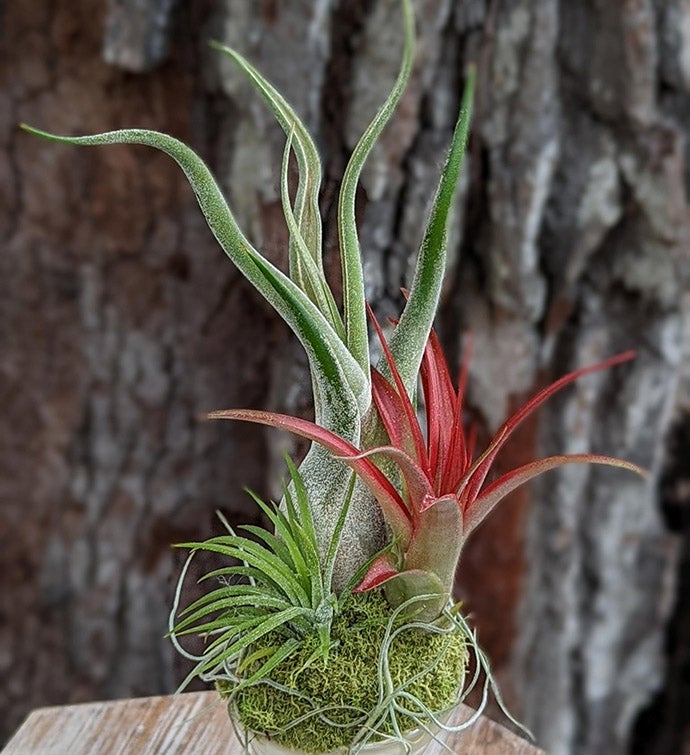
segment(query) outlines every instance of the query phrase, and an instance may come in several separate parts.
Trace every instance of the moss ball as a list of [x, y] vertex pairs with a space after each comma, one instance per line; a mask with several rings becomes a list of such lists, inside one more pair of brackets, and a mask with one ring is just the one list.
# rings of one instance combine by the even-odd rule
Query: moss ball
[[[271, 680], [290, 691], [283, 691], [267, 684], [258, 684], [243, 689], [236, 695], [235, 702], [240, 721], [246, 729], [266, 736], [287, 747], [315, 753], [328, 752], [351, 743], [369, 714], [379, 705], [380, 694], [377, 669], [391, 609], [384, 597], [379, 592], [352, 596], [333, 621], [331, 636], [333, 643], [327, 661], [310, 659], [317, 645], [316, 639], [308, 641], [283, 663], [271, 672]], [[469, 655], [464, 635], [459, 630], [444, 635], [410, 628], [404, 630], [394, 639], [388, 656], [390, 672], [395, 689], [404, 688], [431, 711], [443, 711], [456, 703], [464, 677]], [[342, 726], [330, 725], [316, 714], [295, 726], [290, 726], [297, 718], [321, 708], [328, 719]], [[378, 732], [385, 734], [395, 733], [390, 718], [386, 716], [375, 722]], [[412, 717], [398, 715], [398, 722], [402, 731], [417, 728]], [[277, 634], [261, 644], [280, 646], [285, 639]], [[410, 710], [416, 709], [413, 703], [406, 699], [403, 704]], [[409, 681], [419, 673], [420, 678]]]

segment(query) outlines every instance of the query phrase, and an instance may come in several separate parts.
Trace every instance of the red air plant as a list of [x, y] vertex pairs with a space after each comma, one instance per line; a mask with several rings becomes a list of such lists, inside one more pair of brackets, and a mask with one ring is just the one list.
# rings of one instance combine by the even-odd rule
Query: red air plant
[[[464, 541], [500, 501], [519, 486], [542, 473], [571, 463], [595, 463], [618, 467], [646, 475], [638, 465], [612, 457], [590, 454], [574, 454], [551, 456], [513, 469], [489, 484], [485, 484], [495, 458], [516, 427], [550, 396], [584, 375], [630, 361], [636, 354], [630, 350], [588, 367], [571, 372], [539, 392], [500, 427], [483, 452], [475, 457], [473, 432], [467, 433], [462, 418], [468, 359], [464, 360], [456, 391], [436, 333], [430, 332], [420, 371], [426, 414], [426, 438], [379, 325], [372, 316], [391, 374], [391, 382], [372, 367], [372, 397], [390, 444], [362, 450], [335, 434], [309, 421], [284, 415], [250, 410], [231, 410], [211, 413], [210, 417], [252, 421], [286, 429], [322, 445], [353, 469], [379, 502], [393, 535], [394, 545], [373, 561], [356, 590], [363, 591], [384, 585], [389, 602], [397, 606], [415, 596], [429, 596], [421, 612], [423, 619], [433, 619], [439, 614], [451, 594], [455, 572]], [[382, 470], [381, 460], [395, 463], [402, 481], [398, 489]]]

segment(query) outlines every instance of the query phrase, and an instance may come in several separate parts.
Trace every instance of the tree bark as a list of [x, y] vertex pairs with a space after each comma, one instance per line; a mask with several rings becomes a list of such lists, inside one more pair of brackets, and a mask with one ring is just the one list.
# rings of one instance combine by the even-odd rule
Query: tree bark
[[[283, 138], [262, 101], [230, 63], [206, 46], [213, 37], [239, 49], [283, 92], [316, 135], [323, 153], [326, 265], [338, 287], [335, 215], [338, 183], [350, 150], [394, 81], [403, 33], [397, 0], [272, 0], [208, 3], [30, 0], [0, 6], [4, 58], [0, 74], [0, 226], [5, 248], [0, 260], [0, 396], [1, 600], [0, 705], [9, 732], [28, 709], [38, 704], [170, 692], [185, 670], [162, 638], [179, 557], [168, 545], [216, 532], [213, 511], [222, 508], [236, 521], [258, 517], [240, 487], [277, 495], [284, 450], [303, 451], [294, 441], [245, 426], [208, 426], [194, 419], [205, 410], [234, 406], [268, 407], [306, 415], [310, 409], [305, 359], [274, 315], [218, 252], [182, 176], [167, 159], [139, 147], [80, 150], [42, 143], [16, 131], [18, 120], [61, 133], [85, 133], [137, 125], [166, 131], [189, 142], [212, 166], [242, 227], [272, 260], [284, 266], [287, 248], [277, 185]], [[412, 82], [367, 166], [358, 202], [367, 293], [380, 316], [397, 315], [458, 108], [465, 66], [472, 59], [480, 69], [474, 129], [455, 218], [447, 287], [438, 326], [449, 353], [458, 358], [465, 329], [474, 331], [469, 402], [482, 436], [496, 428], [514, 406], [552, 377], [631, 347], [638, 351], [636, 362], [579, 382], [525, 426], [503, 458], [505, 468], [548, 453], [591, 451], [623, 456], [652, 470], [648, 486], [617, 471], [572, 466], [519, 493], [489, 520], [465, 550], [457, 583], [512, 706], [551, 754], [628, 752], [636, 715], [664, 682], [663, 631], [675, 600], [678, 540], [664, 525], [657, 486], [679, 400], [678, 380], [688, 356], [687, 301], [690, 172], [685, 129], [690, 117], [690, 6], [687, 1], [423, 0], [416, 2], [418, 42]]]

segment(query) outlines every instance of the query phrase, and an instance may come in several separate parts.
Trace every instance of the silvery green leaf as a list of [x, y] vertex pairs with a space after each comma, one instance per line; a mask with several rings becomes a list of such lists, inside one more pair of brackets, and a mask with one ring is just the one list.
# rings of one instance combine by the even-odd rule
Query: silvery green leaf
[[405, 29], [405, 37], [402, 63], [395, 83], [389, 95], [361, 137], [351, 156], [343, 177], [338, 204], [338, 224], [343, 282], [344, 316], [348, 347], [363, 370], [368, 371], [369, 358], [363, 274], [359, 241], [356, 224], [355, 211], [356, 191], [363, 165], [393, 112], [401, 97], [410, 75], [414, 50], [414, 15], [410, 0], [402, 0]]
[[[409, 396], [413, 394], [422, 357], [437, 309], [446, 265], [448, 237], [452, 206], [461, 169], [470, 125], [476, 73], [474, 65], [469, 68], [460, 111], [453, 135], [450, 149], [442, 174], [419, 253], [413, 281], [405, 307], [398, 324], [389, 340], [389, 346]], [[388, 374], [385, 363], [380, 365], [383, 372]]]
[[211, 42], [211, 46], [227, 55], [237, 64], [264, 98], [287, 136], [294, 131], [295, 141], [295, 150], [298, 162], [299, 180], [295, 204], [297, 225], [314, 261], [323, 276], [321, 219], [318, 202], [321, 178], [321, 164], [317, 149], [308, 131], [294, 110], [285, 99], [251, 63], [233, 49], [217, 42]]
[[192, 187], [210, 228], [223, 249], [244, 275], [274, 307], [296, 334], [308, 354], [315, 390], [315, 408], [320, 422], [358, 440], [359, 418], [370, 404], [368, 365], [366, 372], [357, 363], [322, 313], [297, 285], [258, 252], [240, 230], [216, 182], [205, 163], [188, 147], [175, 138], [158, 132], [140, 129], [125, 129], [96, 135], [76, 137], [58, 136], [23, 125], [25, 130], [47, 139], [68, 144], [90, 146], [124, 143], [146, 145], [159, 149], [173, 158], [182, 168]]

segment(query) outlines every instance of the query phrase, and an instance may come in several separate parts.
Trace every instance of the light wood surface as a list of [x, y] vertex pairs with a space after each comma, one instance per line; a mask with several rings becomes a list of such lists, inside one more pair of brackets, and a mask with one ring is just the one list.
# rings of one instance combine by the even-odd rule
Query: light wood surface
[[[225, 710], [214, 691], [196, 693], [44, 708], [32, 712], [3, 751], [4, 755], [241, 755], [242, 749], [234, 735]], [[452, 751], [464, 755], [539, 755], [542, 751], [483, 716], [470, 730], [445, 737], [445, 741]], [[437, 743], [431, 743], [425, 755], [439, 755], [446, 751]], [[464, 706], [458, 713], [459, 721], [473, 712]]]

